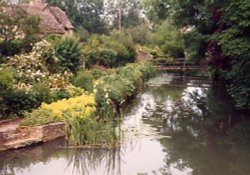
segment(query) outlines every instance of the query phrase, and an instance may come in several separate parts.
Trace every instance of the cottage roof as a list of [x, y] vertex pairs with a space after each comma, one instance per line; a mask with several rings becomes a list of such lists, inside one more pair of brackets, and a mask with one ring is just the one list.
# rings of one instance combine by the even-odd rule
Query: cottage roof
[[30, 15], [32, 15], [40, 17], [41, 20], [40, 25], [41, 31], [45, 33], [53, 33], [64, 34], [73, 29], [73, 27], [70, 21], [64, 11], [57, 7], [48, 5], [49, 4], [44, 3], [40, 0], [34, 0], [29, 3], [25, 3], [18, 5], [23, 9]]

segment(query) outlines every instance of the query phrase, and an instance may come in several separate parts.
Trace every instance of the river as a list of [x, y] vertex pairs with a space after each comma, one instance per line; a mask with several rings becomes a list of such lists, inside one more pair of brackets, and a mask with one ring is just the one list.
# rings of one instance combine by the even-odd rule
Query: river
[[213, 85], [210, 81], [205, 78], [176, 76], [176, 75], [164, 73], [148, 81], [146, 88], [126, 107], [124, 119], [118, 129], [122, 132], [121, 145], [114, 149], [101, 148], [77, 149], [66, 149], [61, 147], [65, 145], [64, 139], [58, 139], [49, 143], [34, 146], [27, 148], [0, 153], [0, 174], [3, 175], [250, 175], [250, 122], [244, 116], [234, 109], [232, 103], [220, 84]]

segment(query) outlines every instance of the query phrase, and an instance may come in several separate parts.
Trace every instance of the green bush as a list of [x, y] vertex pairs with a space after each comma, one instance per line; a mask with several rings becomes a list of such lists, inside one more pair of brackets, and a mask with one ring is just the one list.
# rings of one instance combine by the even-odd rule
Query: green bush
[[143, 82], [147, 80], [149, 77], [154, 75], [156, 71], [154, 67], [153, 67], [151, 63], [146, 63], [142, 64], [131, 64], [121, 68], [117, 69], [114, 74], [104, 76], [98, 79], [95, 85], [95, 87], [94, 91], [96, 95], [96, 101], [100, 111], [106, 111], [110, 109], [114, 110], [118, 112], [119, 112], [119, 109], [123, 102], [125, 102], [128, 98], [132, 96], [142, 88]]
[[25, 121], [24, 119], [21, 123], [22, 126], [37, 126], [49, 124], [55, 122], [60, 121], [59, 119], [54, 116], [50, 110], [41, 109], [37, 109], [30, 113], [25, 113]]
[[93, 90], [93, 82], [94, 78], [90, 72], [86, 71], [82, 72], [79, 72], [75, 78], [74, 78], [72, 83], [73, 83], [74, 86], [82, 88], [85, 90], [89, 91], [87, 92], [92, 92]]
[[107, 75], [107, 72], [103, 71], [99, 69], [91, 69], [89, 72], [91, 73], [94, 79], [97, 79], [103, 76]]
[[11, 41], [6, 43], [7, 42], [1, 42], [0, 45], [0, 55], [9, 56], [11, 56], [21, 53], [25, 46], [24, 47], [24, 42], [21, 40], [15, 40]]
[[184, 57], [184, 45], [183, 40], [181, 35], [178, 31], [178, 29], [177, 29], [172, 26], [167, 22], [165, 22], [160, 25], [158, 25], [155, 27], [155, 31], [149, 33], [149, 36], [147, 44], [153, 48], [156, 46], [158, 46], [164, 53], [165, 54], [169, 55], [173, 58], [180, 58]]
[[112, 31], [109, 35], [96, 36], [98, 35], [93, 35], [90, 39], [87, 45], [85, 45], [85, 52], [84, 52], [86, 60], [86, 66], [91, 67], [96, 64], [101, 65], [107, 67], [118, 67], [135, 61], [135, 50], [133, 45], [133, 41], [131, 36], [122, 32], [122, 33], [116, 31]]
[[14, 76], [13, 72], [7, 69], [3, 69], [1, 70], [0, 71], [0, 90], [3, 91], [7, 89], [10, 89], [11, 88], [14, 81]]
[[54, 44], [56, 54], [59, 59], [59, 64], [62, 70], [68, 69], [69, 70], [75, 73], [76, 72], [80, 69], [81, 63], [83, 66], [83, 60], [82, 47], [78, 39], [74, 37], [64, 37]]
[[147, 25], [142, 25], [138, 26], [126, 29], [126, 34], [127, 32], [130, 36], [131, 35], [132, 38], [134, 43], [138, 44], [142, 44], [143, 45], [148, 41], [148, 37], [149, 29]]
[[41, 103], [44, 102], [48, 103], [52, 102], [51, 94], [50, 92], [50, 88], [46, 85], [42, 83], [37, 83], [35, 84], [34, 84], [32, 88], [31, 93], [33, 93], [34, 96], [36, 100], [37, 101]]
[[18, 116], [19, 117], [23, 116], [24, 112], [29, 111], [30, 111], [35, 108], [37, 108], [40, 104], [41, 103], [37, 101], [35, 97], [32, 93], [28, 93], [24, 91], [18, 90], [15, 91], [13, 90], [9, 91], [5, 91], [7, 92], [2, 96], [2, 105], [4, 105], [0, 112], [1, 113], [3, 118], [12, 117]]
[[94, 65], [101, 65], [107, 67], [112, 67], [116, 66], [117, 58], [117, 52], [113, 50], [104, 48], [99, 48], [98, 51], [94, 49], [91, 49], [86, 56], [86, 61], [87, 59], [86, 66], [89, 68], [93, 66]]

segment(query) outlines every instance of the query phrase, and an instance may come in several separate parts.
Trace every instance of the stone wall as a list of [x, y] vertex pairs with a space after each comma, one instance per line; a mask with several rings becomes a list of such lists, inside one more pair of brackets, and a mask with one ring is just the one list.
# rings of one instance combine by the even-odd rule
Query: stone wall
[[16, 149], [31, 145], [36, 143], [45, 142], [61, 137], [65, 136], [64, 129], [64, 123], [62, 122], [54, 123], [46, 125], [34, 127], [19, 127], [20, 120], [12, 123], [0, 125], [0, 151], [2, 151], [10, 149]]

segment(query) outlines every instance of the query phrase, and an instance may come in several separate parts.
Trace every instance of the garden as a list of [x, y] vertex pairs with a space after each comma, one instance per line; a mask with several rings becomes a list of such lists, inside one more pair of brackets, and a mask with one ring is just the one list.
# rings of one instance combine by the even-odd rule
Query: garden
[[[0, 99], [1, 102], [0, 111], [1, 120], [17, 118], [22, 118], [20, 127], [31, 127], [45, 125], [57, 122], [65, 122], [65, 134], [71, 145], [81, 145], [88, 144], [99, 145], [103, 143], [111, 144], [115, 144], [118, 137], [119, 133], [114, 133], [115, 126], [122, 114], [122, 106], [142, 89], [145, 81], [156, 74], [156, 68], [150, 63], [135, 63], [135, 50], [131, 38], [126, 39], [125, 33], [121, 33], [117, 31], [113, 31], [110, 35], [104, 35], [100, 36], [96, 35], [91, 36], [88, 43], [82, 43], [75, 35], [69, 36], [52, 35], [43, 38], [39, 41], [34, 43], [30, 43], [31, 48], [27, 51], [22, 45], [15, 45], [19, 47], [20, 53], [12, 52], [9, 56], [4, 55], [0, 70], [0, 86], [1, 90]], [[120, 36], [120, 40], [114, 40], [115, 36]], [[21, 40], [18, 42], [25, 42]]]
[[[206, 4], [203, 10], [198, 2], [193, 4], [199, 8], [200, 16], [209, 16], [208, 20], [197, 23], [191, 20], [192, 14], [178, 13], [190, 10], [192, 3], [188, 2], [183, 6], [179, 2], [166, 4], [161, 1], [145, 1], [141, 3], [137, 1], [121, 1], [114, 3], [104, 4], [100, 2], [93, 2], [90, 8], [87, 0], [78, 0], [74, 6], [67, 0], [59, 1], [47, 0], [48, 5], [56, 6], [64, 10], [73, 26], [72, 35], [63, 35], [55, 33], [44, 33], [41, 29], [42, 19], [37, 16], [30, 15], [17, 5], [23, 1], [18, 1], [12, 17], [5, 6], [14, 5], [6, 1], [0, 1], [0, 120], [5, 120], [17, 118], [21, 118], [21, 127], [28, 127], [39, 126], [57, 122], [64, 122], [66, 135], [72, 145], [81, 145], [86, 143], [97, 144], [104, 143], [103, 138], [107, 138], [108, 142], [113, 143], [120, 133], [113, 134], [115, 126], [123, 112], [123, 107], [143, 89], [145, 82], [157, 72], [153, 64], [144, 60], [140, 62], [138, 57], [139, 53], [150, 57], [151, 61], [170, 62], [176, 59], [184, 58], [190, 63], [200, 63], [209, 62], [208, 72], [212, 80], [223, 82], [236, 107], [244, 112], [249, 112], [249, 73], [247, 72], [249, 65], [248, 43], [246, 31], [249, 22], [243, 17], [232, 14], [234, 8], [246, 10], [247, 6], [246, 2], [238, 7], [233, 1], [227, 9], [227, 4], [220, 4], [221, 8], [225, 9], [225, 17], [229, 22], [221, 27], [217, 25], [223, 18], [212, 19], [211, 14], [205, 9], [218, 4], [216, 2]], [[117, 10], [118, 6], [123, 9], [119, 21], [117, 17]], [[239, 18], [240, 23], [234, 21]], [[216, 17], [217, 11], [212, 14]], [[144, 11], [144, 17], [140, 14]]]

